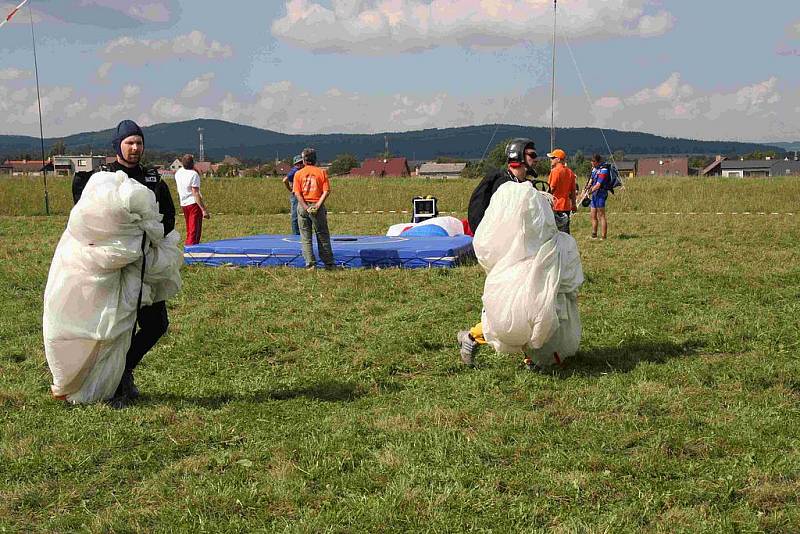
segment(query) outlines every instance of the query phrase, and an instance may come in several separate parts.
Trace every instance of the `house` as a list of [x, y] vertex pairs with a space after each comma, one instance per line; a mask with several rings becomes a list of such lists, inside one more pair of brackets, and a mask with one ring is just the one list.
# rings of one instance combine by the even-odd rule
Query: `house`
[[84, 155], [71, 156], [67, 155], [58, 155], [52, 157], [55, 176], [71, 176], [78, 172], [93, 172], [97, 170], [102, 166], [106, 164], [106, 156]]
[[238, 168], [243, 166], [241, 161], [239, 159], [232, 156], [226, 155], [219, 165], [224, 165], [232, 167], [236, 167]]
[[459, 177], [466, 166], [466, 163], [442, 163], [429, 162], [421, 164], [417, 171], [417, 175], [424, 177], [449, 178], [454, 178]]
[[11, 176], [13, 172], [13, 168], [10, 164], [2, 163], [4, 164], [0, 164], [0, 176]]
[[50, 159], [44, 161], [40, 160], [6, 160], [3, 166], [12, 168], [10, 174], [13, 176], [41, 176], [43, 170], [46, 166], [51, 164]]
[[636, 176], [636, 161], [617, 161], [616, 164], [617, 169], [621, 178], [632, 178]]
[[276, 175], [281, 176], [286, 176], [290, 171], [293, 166], [285, 162], [280, 162], [275, 165], [275, 169]]
[[727, 160], [721, 162], [721, 176], [726, 177], [766, 177], [770, 176], [770, 170], [775, 161], [770, 159], [762, 160]]
[[637, 165], [637, 176], [689, 176], [688, 157], [660, 157], [658, 158], [643, 158], [638, 160]]
[[727, 158], [718, 154], [713, 162], [712, 162], [700, 171], [700, 176], [722, 176], [722, 162], [726, 160]]
[[800, 161], [787, 159], [782, 160], [778, 160], [774, 162], [770, 169], [770, 177], [787, 176], [800, 176]]
[[[194, 170], [203, 176], [214, 177], [219, 166], [218, 164], [214, 164], [206, 161], [194, 161]], [[174, 174], [179, 169], [184, 167], [179, 159], [175, 159], [169, 166], [168, 169]]]
[[400, 157], [395, 158], [374, 158], [365, 160], [360, 167], [351, 169], [350, 174], [356, 176], [376, 176], [380, 177], [387, 176], [409, 176], [410, 172], [406, 158]]

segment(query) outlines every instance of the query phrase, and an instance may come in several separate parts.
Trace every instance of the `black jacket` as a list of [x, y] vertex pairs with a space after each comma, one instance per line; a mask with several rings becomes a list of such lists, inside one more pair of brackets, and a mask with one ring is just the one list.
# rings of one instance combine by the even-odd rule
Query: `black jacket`
[[[100, 170], [114, 172], [121, 170], [147, 188], [154, 192], [159, 207], [159, 211], [163, 216], [162, 221], [165, 236], [175, 228], [175, 208], [168, 185], [161, 178], [156, 168], [144, 168], [139, 165], [131, 169], [115, 162]], [[89, 179], [94, 172], [83, 172], [75, 173], [72, 185], [73, 201], [77, 203]]]
[[486, 175], [475, 189], [470, 198], [468, 208], [468, 222], [473, 233], [476, 231], [490, 203], [492, 196], [503, 183], [510, 182], [516, 182], [515, 177], [506, 169], [502, 170], [497, 170]]

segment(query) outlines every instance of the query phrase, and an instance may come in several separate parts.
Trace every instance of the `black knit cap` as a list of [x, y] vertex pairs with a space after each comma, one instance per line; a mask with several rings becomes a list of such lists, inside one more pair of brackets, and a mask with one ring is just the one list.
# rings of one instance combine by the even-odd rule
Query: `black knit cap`
[[137, 135], [141, 137], [144, 142], [144, 136], [140, 127], [133, 120], [123, 120], [117, 126], [115, 135], [112, 141], [112, 146], [118, 156], [122, 157], [121, 148], [121, 144], [124, 139], [131, 136]]

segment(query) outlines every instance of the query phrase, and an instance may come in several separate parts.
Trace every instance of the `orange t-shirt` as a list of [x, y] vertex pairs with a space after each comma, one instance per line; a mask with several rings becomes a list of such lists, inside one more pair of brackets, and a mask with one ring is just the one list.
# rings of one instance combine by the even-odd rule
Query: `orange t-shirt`
[[553, 211], [571, 211], [573, 208], [571, 196], [575, 192], [576, 184], [576, 175], [572, 170], [563, 165], [559, 165], [552, 169], [548, 180], [554, 199]]
[[323, 193], [329, 191], [330, 187], [327, 172], [323, 169], [311, 165], [307, 165], [296, 172], [294, 176], [293, 187], [293, 192], [302, 194], [302, 196], [307, 203], [316, 203], [321, 197]]

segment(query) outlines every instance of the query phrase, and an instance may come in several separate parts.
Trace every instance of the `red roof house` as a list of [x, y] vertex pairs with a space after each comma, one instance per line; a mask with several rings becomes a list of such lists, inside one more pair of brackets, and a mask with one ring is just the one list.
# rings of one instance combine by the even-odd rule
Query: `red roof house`
[[402, 157], [384, 159], [382, 158], [374, 158], [365, 160], [359, 168], [353, 168], [350, 172], [351, 175], [360, 176], [376, 176], [380, 177], [387, 176], [409, 176], [410, 172], [407, 159]]

